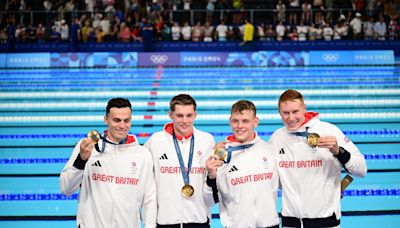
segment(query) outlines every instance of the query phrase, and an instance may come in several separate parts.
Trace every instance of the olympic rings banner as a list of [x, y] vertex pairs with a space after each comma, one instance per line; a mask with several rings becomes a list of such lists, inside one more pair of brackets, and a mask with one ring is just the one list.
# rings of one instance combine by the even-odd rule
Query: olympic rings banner
[[295, 51], [291, 52], [283, 51], [234, 52], [152, 52], [148, 53], [128, 52], [92, 52], [70, 53], [6, 53], [0, 54], [0, 68], [31, 68], [72, 67], [148, 67], [171, 66], [264, 66], [268, 67], [289, 66], [304, 66], [335, 65], [391, 65], [395, 64], [395, 58], [393, 50], [348, 51], [326, 50], [328, 51]]

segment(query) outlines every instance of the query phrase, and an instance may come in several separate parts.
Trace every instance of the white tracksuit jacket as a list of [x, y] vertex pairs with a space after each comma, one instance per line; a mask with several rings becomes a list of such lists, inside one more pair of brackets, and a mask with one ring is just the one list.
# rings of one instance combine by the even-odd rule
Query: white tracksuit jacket
[[[230, 162], [217, 169], [217, 177], [216, 179], [219, 199], [220, 219], [224, 227], [233, 228], [247, 228], [268, 227], [278, 225], [280, 221], [277, 211], [277, 199], [278, 195], [279, 179], [276, 167], [275, 157], [271, 145], [263, 140], [255, 133], [255, 138], [251, 141], [244, 144], [255, 144], [251, 147], [243, 150], [233, 151]], [[227, 137], [226, 147], [242, 145], [241, 143], [229, 141], [233, 136]], [[213, 190], [208, 186], [205, 189], [206, 192]]]
[[[76, 145], [69, 160], [62, 171], [60, 178], [60, 184], [61, 192], [67, 195], [71, 195], [80, 189], [77, 217], [77, 226], [84, 228], [140, 228], [140, 209], [142, 209], [141, 218], [145, 227], [155, 227], [156, 223], [157, 206], [156, 197], [156, 187], [154, 179], [152, 156], [148, 150], [138, 144], [137, 139], [133, 136], [129, 135], [130, 143], [115, 145], [107, 142], [103, 153], [99, 153], [94, 149], [83, 170], [77, 168], [73, 165], [79, 154], [79, 148], [81, 141]], [[100, 149], [103, 141], [99, 140]]]
[[[161, 225], [188, 223], [206, 223], [208, 218], [211, 220], [211, 208], [206, 206], [203, 197], [212, 201], [212, 193], [208, 196], [203, 196], [203, 187], [206, 178], [205, 165], [206, 160], [212, 153], [215, 142], [212, 135], [194, 128], [193, 133], [195, 138], [194, 143], [194, 147], [192, 167], [189, 177], [190, 183], [194, 188], [194, 194], [189, 198], [182, 197], [181, 190], [184, 185], [184, 181], [182, 175], [178, 158], [174, 145], [172, 133], [173, 126], [171, 122], [164, 126], [164, 130], [154, 133], [144, 145], [151, 151], [154, 161], [155, 177], [157, 185], [157, 198], [158, 208], [157, 223]], [[178, 136], [178, 142], [182, 155], [185, 166], [187, 169], [189, 154], [191, 137], [179, 139]]]
[[[293, 135], [284, 127], [274, 132], [269, 141], [272, 144], [277, 155], [277, 164], [282, 190], [282, 215], [285, 216], [301, 218], [325, 218], [331, 216], [334, 212], [338, 220], [341, 216], [341, 208], [340, 206], [341, 194], [340, 190], [342, 165], [336, 157], [326, 148], [311, 148], [308, 144], [305, 137]], [[365, 176], [367, 171], [366, 162], [363, 156], [358, 149], [335, 125], [321, 121], [317, 117], [317, 113], [308, 112], [313, 116], [296, 132], [304, 132], [308, 126], [308, 133], [316, 133], [322, 136], [336, 136], [338, 145], [347, 150], [351, 155], [350, 160], [344, 165], [349, 173], [355, 176], [361, 177]]]

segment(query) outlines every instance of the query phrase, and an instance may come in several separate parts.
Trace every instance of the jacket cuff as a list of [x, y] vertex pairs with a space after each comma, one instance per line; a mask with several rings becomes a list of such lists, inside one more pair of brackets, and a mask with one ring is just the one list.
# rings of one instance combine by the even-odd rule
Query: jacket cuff
[[343, 166], [344, 167], [346, 163], [350, 160], [351, 155], [347, 150], [342, 147], [340, 147], [339, 152], [337, 155], [334, 155], [339, 161]]
[[211, 179], [207, 176], [206, 182], [209, 187], [213, 188], [217, 188], [216, 183], [216, 177], [215, 179]]
[[211, 179], [207, 176], [206, 182], [208, 186], [212, 188], [213, 198], [215, 203], [218, 203], [219, 202], [218, 191], [216, 181], [216, 177], [215, 179]]
[[81, 170], [83, 170], [85, 166], [87, 161], [83, 160], [80, 156], [80, 154], [78, 154], [78, 155], [74, 162], [73, 166], [78, 169]]

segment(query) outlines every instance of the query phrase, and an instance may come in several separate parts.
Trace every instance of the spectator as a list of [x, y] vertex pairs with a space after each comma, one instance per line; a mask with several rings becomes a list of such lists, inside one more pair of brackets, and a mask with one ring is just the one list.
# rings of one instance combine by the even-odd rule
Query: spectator
[[61, 21], [61, 30], [60, 34], [61, 38], [62, 39], [60, 40], [65, 42], [69, 40], [69, 26], [64, 19], [62, 20]]
[[43, 7], [46, 12], [46, 26], [48, 29], [51, 23], [52, 13], [52, 11], [51, 13], [52, 9], [53, 5], [52, 6], [52, 1], [48, 0], [44, 0], [43, 3]]
[[162, 41], [171, 41], [171, 30], [170, 23], [165, 23], [164, 25], [161, 33]]
[[23, 24], [18, 24], [20, 25], [17, 25], [15, 32], [15, 36], [17, 41], [20, 42], [22, 42], [22, 37], [24, 32], [25, 34], [25, 27], [24, 29]]
[[81, 38], [80, 34], [80, 30], [81, 31], [79, 18], [75, 18], [74, 22], [71, 28], [71, 36], [73, 51], [78, 51], [79, 47], [79, 42]]
[[286, 31], [286, 27], [284, 26], [282, 21], [279, 21], [278, 25], [276, 27], [276, 40], [278, 41], [282, 41], [284, 39]]
[[130, 0], [130, 4], [129, 11], [130, 15], [134, 17], [135, 22], [139, 22], [139, 4], [140, 4], [138, 0]]
[[223, 20], [221, 20], [219, 25], [216, 28], [216, 32], [217, 38], [215, 38], [219, 41], [226, 41], [227, 39], [228, 28], [226, 24], [225, 26], [225, 21]]
[[204, 25], [204, 39], [202, 39], [206, 42], [210, 42], [213, 41], [214, 31], [213, 25], [212, 27], [209, 22], [206, 21]]
[[87, 20], [84, 22], [85, 24], [81, 31], [82, 38], [82, 42], [86, 43], [89, 42], [89, 38], [90, 34], [93, 30], [92, 26], [91, 28], [91, 24], [90, 20]]
[[346, 40], [349, 39], [349, 25], [348, 21], [347, 21], [345, 16], [343, 14], [341, 15], [340, 16], [337, 22], [337, 23], [341, 24], [342, 29], [342, 33], [341, 38], [342, 39]]
[[101, 43], [105, 41], [105, 34], [101, 27], [98, 27], [96, 30], [96, 41], [97, 43]]
[[31, 42], [35, 42], [36, 40], [36, 28], [31, 24], [29, 24], [29, 25], [26, 32], [28, 36], [28, 41]]
[[267, 26], [266, 33], [266, 39], [267, 41], [271, 41], [275, 40], [276, 36], [276, 33], [272, 24], [270, 24]]
[[321, 23], [323, 18], [322, 17], [322, 12], [324, 11], [324, 7], [323, 0], [313, 0], [312, 8], [313, 10], [314, 18], [314, 22], [317, 23]]
[[24, 24], [24, 17], [25, 19], [24, 11], [28, 10], [27, 9], [27, 6], [25, 0], [20, 0], [19, 3], [20, 1], [19, 6], [20, 15], [20, 19], [19, 23], [22, 24]]
[[365, 0], [367, 1], [366, 6], [366, 11], [368, 15], [368, 16], [373, 17], [374, 17], [375, 13], [374, 13], [376, 9], [375, 6], [376, 8], [376, 4], [377, 0]]
[[365, 0], [354, 0], [354, 10], [358, 12], [364, 13], [365, 11]]
[[133, 40], [134, 41], [143, 42], [143, 39], [140, 34], [139, 22], [136, 22], [131, 30], [131, 36]]
[[379, 21], [376, 22], [374, 27], [375, 35], [375, 39], [383, 41], [384, 40], [386, 40], [387, 32], [387, 28], [384, 17], [385, 16], [381, 15], [380, 14]]
[[190, 41], [191, 39], [192, 28], [191, 27], [187, 21], [183, 23], [185, 24], [184, 25], [181, 29], [181, 32], [183, 40], [186, 41]]
[[241, 10], [243, 7], [243, 1], [241, 0], [232, 0], [232, 9], [234, 10], [233, 12], [233, 16], [232, 23], [235, 24], [240, 24], [241, 20]]
[[298, 34], [296, 26], [292, 25], [291, 27], [290, 25], [290, 28], [288, 36], [291, 41], [298, 41]]
[[247, 18], [244, 21], [243, 41], [241, 44], [242, 45], [244, 45], [252, 43], [254, 39], [254, 27]]
[[116, 11], [112, 2], [111, 2], [107, 4], [107, 6], [104, 11], [106, 14], [111, 24], [115, 23], [114, 21], [115, 17], [114, 16], [116, 12]]
[[109, 19], [103, 15], [101, 18], [102, 18], [100, 22], [99, 26], [104, 33], [104, 39], [105, 41], [109, 41], [110, 39], [110, 27], [111, 25]]
[[360, 40], [358, 39], [362, 39], [362, 23], [361, 16], [362, 16], [358, 11], [355, 15], [356, 17], [351, 20], [349, 26], [350, 24], [351, 30], [352, 28], [353, 39]]
[[334, 32], [333, 36], [333, 40], [341, 40], [344, 33], [344, 29], [342, 25], [342, 23], [337, 23], [334, 27], [333, 32]]
[[192, 41], [202, 41], [203, 33], [203, 27], [202, 27], [200, 22], [197, 22], [195, 26], [193, 26], [192, 31]]
[[277, 4], [276, 5], [276, 21], [281, 21], [285, 22], [286, 20], [286, 7], [285, 3], [281, 0], [279, 0]]
[[158, 41], [162, 40], [162, 31], [164, 26], [164, 22], [163, 22], [161, 17], [157, 17], [159, 18], [156, 18], [154, 23], [155, 35], [154, 33], [155, 40], [159, 40]]
[[183, 0], [183, 9], [184, 11], [182, 20], [185, 21], [189, 21], [190, 19], [190, 12], [189, 12], [191, 9], [191, 2], [193, 1], [189, 0]]
[[257, 34], [257, 36], [258, 40], [263, 41], [267, 40], [266, 39], [265, 28], [265, 24], [263, 23], [261, 23], [257, 25], [257, 30], [256, 28]]
[[12, 19], [8, 19], [8, 22], [6, 30], [7, 30], [7, 49], [9, 52], [13, 52], [15, 51], [16, 35], [15, 37], [16, 31], [16, 27], [15, 29], [14, 21]]
[[143, 38], [144, 51], [146, 52], [150, 52], [153, 51], [153, 26], [149, 21], [148, 23], [147, 18], [142, 18], [142, 26], [140, 32]]
[[363, 29], [364, 35], [364, 39], [367, 40], [373, 40], [375, 35], [374, 26], [375, 22], [373, 17], [370, 17], [368, 21], [364, 22]]
[[131, 37], [131, 33], [130, 28], [125, 24], [127, 23], [123, 22], [120, 24], [119, 39], [120, 41], [125, 42], [129, 42]]
[[323, 27], [325, 27], [321, 24], [316, 24], [316, 28], [315, 33], [316, 40], [322, 40], [323, 38]]
[[311, 22], [311, 14], [312, 6], [310, 2], [308, 1], [310, 0], [305, 0], [301, 5], [302, 12], [301, 15], [301, 20], [307, 24], [310, 24]]
[[334, 4], [334, 0], [325, 0], [326, 14], [326, 22], [330, 23], [331, 25], [333, 22], [333, 14]]
[[392, 20], [390, 20], [388, 27], [388, 38], [389, 40], [393, 40], [398, 39], [399, 35], [399, 27], [397, 23], [393, 18]]
[[[96, 0], [85, 0], [86, 10], [87, 11], [91, 13], [95, 12], [94, 11], [94, 7]], [[98, 27], [93, 27], [96, 28]]]
[[303, 20], [301, 20], [300, 25], [299, 25], [296, 27], [298, 35], [298, 40], [301, 41], [306, 41], [307, 39], [309, 29], [307, 25], [305, 25]]
[[290, 11], [289, 12], [289, 24], [296, 25], [297, 23], [297, 17], [300, 10], [300, 5], [299, 0], [290, 0], [289, 7]]
[[57, 30], [57, 28], [54, 24], [52, 27], [52, 29], [50, 35], [50, 41], [55, 42], [59, 42], [61, 39], [60, 34]]
[[179, 41], [181, 37], [181, 29], [178, 22], [175, 21], [173, 24], [172, 29], [171, 27], [172, 39], [174, 41]]
[[215, 0], [208, 0], [208, 2], [206, 6], [206, 21], [212, 23], [213, 16], [215, 7]]
[[44, 26], [40, 23], [39, 23], [36, 29], [36, 37], [39, 43], [44, 43], [45, 41], [45, 30], [46, 30]]
[[332, 39], [333, 34], [333, 30], [329, 23], [328, 23], [324, 26], [323, 31], [323, 36], [325, 41], [331, 41]]
[[102, 12], [101, 14], [98, 10], [98, 8], [96, 8], [96, 12], [93, 14], [92, 21], [93, 19], [92, 26], [95, 30], [96, 29], [100, 26], [100, 23], [103, 18]]
[[74, 21], [76, 17], [77, 18], [78, 18], [77, 11], [77, 5], [76, 5], [74, 0], [71, 0], [67, 2], [66, 1], [64, 9], [66, 12], [66, 20], [69, 21]]
[[308, 34], [309, 34], [308, 37], [309, 37], [308, 40], [312, 41], [316, 40], [316, 28], [314, 23], [311, 23], [310, 27], [309, 25]]

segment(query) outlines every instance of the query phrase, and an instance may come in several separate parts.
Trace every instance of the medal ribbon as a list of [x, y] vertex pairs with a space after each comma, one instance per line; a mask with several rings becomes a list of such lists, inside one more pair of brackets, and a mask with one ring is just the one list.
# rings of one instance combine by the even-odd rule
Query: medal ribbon
[[303, 137], [308, 137], [309, 133], [308, 131], [308, 127], [306, 127], [306, 131], [302, 132], [291, 132], [290, 134]]
[[249, 148], [254, 145], [254, 143], [252, 144], [248, 144], [232, 147], [230, 146], [226, 149], [227, 153], [227, 162], [225, 163], [229, 163], [231, 159], [232, 153], [232, 152], [246, 149], [247, 148]]
[[[105, 132], [103, 137], [100, 133], [99, 135], [101, 140], [102, 139], [103, 140], [102, 143], [102, 147], [100, 150], [98, 143], [95, 144], [95, 148], [98, 152], [103, 153], [105, 149], [105, 144], [106, 142], [112, 144], [117, 145], [119, 145], [108, 140], [107, 139], [107, 135]], [[127, 140], [127, 138], [126, 138], [122, 140], [119, 144], [125, 144]]]
[[187, 186], [190, 182], [189, 179], [189, 175], [192, 165], [193, 156], [194, 146], [194, 134], [192, 134], [190, 144], [189, 156], [188, 165], [188, 169], [186, 172], [184, 162], [183, 160], [181, 151], [179, 146], [178, 141], [174, 132], [173, 133], [173, 139], [175, 148], [179, 161], [182, 174], [185, 186], [186, 184]]

